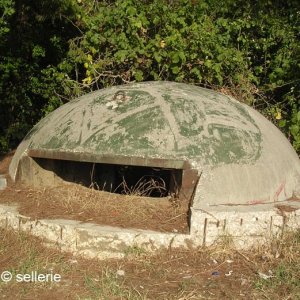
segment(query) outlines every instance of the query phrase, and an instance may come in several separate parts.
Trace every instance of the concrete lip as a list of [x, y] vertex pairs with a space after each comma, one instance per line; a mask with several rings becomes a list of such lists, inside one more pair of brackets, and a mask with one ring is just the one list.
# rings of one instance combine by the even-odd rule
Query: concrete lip
[[[132, 243], [169, 247], [172, 240], [172, 245], [188, 247], [209, 244], [225, 234], [233, 236], [239, 245], [246, 245], [249, 240], [271, 234], [292, 226], [299, 228], [298, 198], [300, 200], [300, 160], [288, 141], [278, 129], [254, 109], [226, 95], [191, 85], [169, 82], [146, 82], [113, 87], [94, 92], [76, 99], [62, 106], [44, 118], [32, 129], [19, 146], [9, 167], [9, 173], [13, 181], [22, 181], [31, 186], [54, 186], [69, 176], [82, 180], [90, 174], [93, 167], [108, 164], [115, 166], [140, 166], [170, 170], [170, 177], [177, 177], [170, 186], [180, 186], [176, 197], [184, 197], [190, 201], [190, 235], [151, 233], [156, 238], [150, 238], [150, 233], [122, 229], [122, 234], [129, 236], [127, 246]], [[107, 232], [97, 225], [98, 234], [106, 236], [120, 230], [110, 228]], [[105, 178], [114, 184], [116, 171], [111, 168]], [[70, 170], [68, 175], [60, 170]]]

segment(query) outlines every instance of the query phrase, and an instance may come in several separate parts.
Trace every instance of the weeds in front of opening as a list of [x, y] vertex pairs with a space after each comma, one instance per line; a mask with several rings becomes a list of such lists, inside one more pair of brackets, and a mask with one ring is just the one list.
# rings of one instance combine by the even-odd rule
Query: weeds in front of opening
[[[166, 185], [165, 181], [159, 176], [155, 177], [146, 175], [144, 175], [133, 185], [129, 186], [123, 175], [122, 182], [115, 188], [110, 187], [109, 192], [112, 193], [116, 193], [131, 196], [151, 197], [154, 193], [158, 198], [166, 196], [168, 191]], [[89, 188], [97, 190], [106, 190], [106, 181], [103, 186], [104, 187], [99, 187], [98, 183], [93, 181], [89, 186]]]
[[[132, 196], [153, 197], [153, 196], [158, 198], [168, 196], [169, 192], [165, 181], [160, 175], [148, 174], [144, 175], [141, 173], [136, 179], [135, 177], [136, 182], [129, 182], [125, 179], [124, 172], [120, 172], [119, 176], [123, 179], [121, 181], [115, 188], [115, 183], [113, 183], [115, 178], [110, 178], [100, 184], [94, 180], [95, 178], [95, 171], [96, 165], [94, 162], [90, 173], [90, 183], [89, 187], [98, 190], [103, 190], [108, 191], [111, 193], [115, 193]], [[176, 185], [176, 189], [178, 189], [177, 183], [174, 179], [174, 184]], [[123, 166], [123, 169], [125, 169], [129, 166]], [[175, 179], [174, 174], [172, 178]]]
[[128, 186], [124, 176], [122, 181], [120, 184], [116, 189], [116, 190], [120, 189], [122, 195], [123, 194], [134, 196], [138, 196], [149, 197], [154, 193], [155, 193], [159, 196], [156, 197], [163, 197], [167, 192], [166, 184], [164, 180], [160, 177], [156, 177], [144, 175], [136, 183], [136, 184], [132, 186]]
[[[114, 190], [110, 187], [109, 193], [115, 193], [124, 195], [128, 196], [139, 197], [152, 197], [152, 195], [155, 195], [155, 198], [162, 198], [167, 197], [169, 201], [173, 208], [179, 208], [182, 203], [178, 196], [178, 187], [176, 188], [176, 192], [172, 193], [168, 193], [165, 181], [161, 177], [157, 176], [154, 177], [149, 175], [145, 175], [140, 178], [133, 186], [129, 186], [123, 175], [122, 181]], [[101, 189], [96, 182], [92, 181], [88, 188], [99, 191], [105, 190], [106, 186], [106, 181]]]

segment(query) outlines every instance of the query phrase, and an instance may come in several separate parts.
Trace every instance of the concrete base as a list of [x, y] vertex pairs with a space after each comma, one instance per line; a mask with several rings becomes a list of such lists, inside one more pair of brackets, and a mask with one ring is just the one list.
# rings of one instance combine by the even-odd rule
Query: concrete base
[[251, 211], [248, 207], [217, 207], [214, 211], [192, 210], [191, 219], [192, 226], [189, 234], [163, 233], [144, 230], [126, 229], [68, 220], [34, 220], [19, 214], [16, 206], [10, 206], [0, 205], [0, 227], [5, 228], [12, 228], [19, 231], [24, 231], [36, 236], [43, 238], [48, 245], [56, 246], [63, 251], [69, 251], [77, 255], [81, 255], [86, 257], [103, 259], [110, 258], [121, 258], [133, 247], [138, 247], [150, 252], [163, 248], [184, 248], [188, 249], [211, 245], [216, 242], [229, 239], [237, 248], [246, 248], [259, 243], [263, 244], [280, 235], [286, 230], [294, 230], [300, 227], [300, 201], [290, 201], [286, 203], [281, 203], [276, 206], [272, 204], [260, 206], [256, 205]]

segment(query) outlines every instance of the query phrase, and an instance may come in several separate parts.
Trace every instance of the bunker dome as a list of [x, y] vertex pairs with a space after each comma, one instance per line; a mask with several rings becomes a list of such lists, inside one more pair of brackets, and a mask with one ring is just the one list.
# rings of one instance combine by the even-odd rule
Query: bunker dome
[[12, 179], [24, 181], [33, 185], [55, 185], [62, 180], [88, 182], [95, 179], [90, 177], [94, 168], [98, 166], [98, 183], [104, 187], [107, 180], [112, 191], [115, 186], [116, 167], [129, 168], [141, 168], [136, 174], [140, 175], [157, 171], [169, 177], [168, 190], [191, 200], [191, 210], [208, 210], [213, 207], [261, 204], [285, 201], [300, 196], [300, 163], [297, 155], [288, 141], [279, 130], [258, 112], [228, 96], [206, 89], [186, 84], [167, 82], [145, 82], [107, 88], [80, 97], [62, 106], [42, 119], [28, 134], [19, 146], [10, 165], [9, 171]]

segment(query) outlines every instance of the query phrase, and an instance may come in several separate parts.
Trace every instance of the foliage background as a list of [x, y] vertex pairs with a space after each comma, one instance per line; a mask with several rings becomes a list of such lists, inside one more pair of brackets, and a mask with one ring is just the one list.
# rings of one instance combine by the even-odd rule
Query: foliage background
[[0, 152], [6, 152], [15, 147], [33, 125], [42, 117], [70, 99], [87, 92], [109, 86], [133, 81], [162, 80], [186, 82], [218, 90], [231, 95], [259, 110], [285, 133], [298, 153], [300, 153], [300, 12], [300, 5], [298, 0], [276, 1], [256, 1], [226, 0], [221, 2], [214, 0], [119, 0], [115, 1], [79, 0], [46, 0], [42, 1], [24, 0], [1, 0], [0, 5]]

